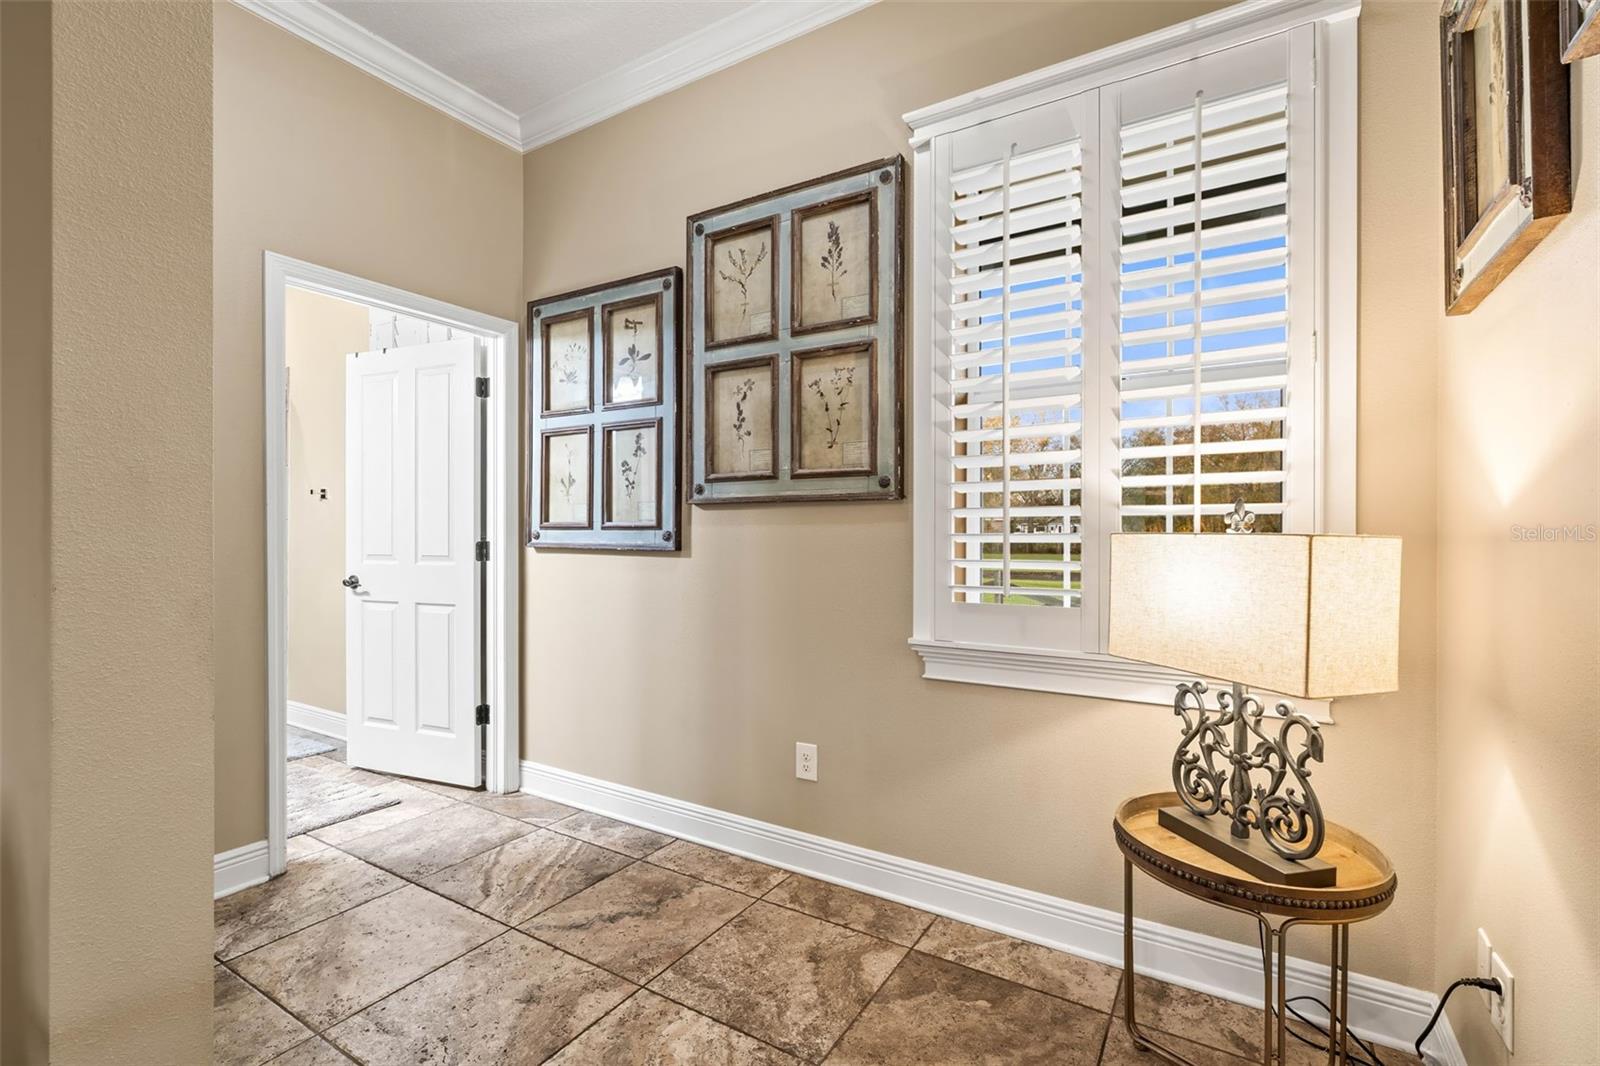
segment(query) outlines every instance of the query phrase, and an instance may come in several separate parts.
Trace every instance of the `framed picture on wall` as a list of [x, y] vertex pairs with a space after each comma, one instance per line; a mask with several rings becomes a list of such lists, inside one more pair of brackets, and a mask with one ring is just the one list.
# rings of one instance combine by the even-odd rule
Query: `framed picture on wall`
[[605, 426], [603, 467], [606, 487], [602, 527], [606, 529], [658, 529], [661, 523], [662, 445], [663, 422], [660, 418], [613, 424]]
[[659, 405], [662, 395], [662, 292], [641, 299], [604, 305], [601, 313], [605, 372], [603, 405], [609, 409]]
[[542, 529], [586, 529], [591, 525], [592, 505], [591, 483], [593, 431], [591, 426], [542, 432], [542, 499], [539, 524]]
[[876, 317], [876, 264], [872, 251], [877, 243], [877, 198], [871, 190], [794, 211], [792, 221], [791, 334], [806, 334], [872, 323]]
[[706, 479], [713, 481], [741, 481], [767, 479], [776, 477], [777, 436], [778, 359], [774, 354], [748, 359], [723, 362], [705, 370], [707, 456]]
[[706, 314], [705, 344], [715, 348], [761, 340], [776, 338], [777, 272], [773, 263], [777, 241], [777, 216], [773, 216], [735, 225], [707, 237], [704, 261], [704, 287]]
[[530, 302], [528, 309], [529, 510], [527, 544], [537, 548], [675, 551], [680, 548], [679, 380], [682, 271], [675, 267]]
[[901, 498], [901, 479], [904, 162], [893, 156], [696, 214], [687, 220], [690, 291], [685, 302], [690, 363], [689, 501], [700, 504]]
[[1476, 307], [1571, 209], [1570, 115], [1568, 69], [1562, 65], [1559, 5], [1539, 0], [1445, 0], [1440, 17], [1443, 121], [1447, 315], [1466, 314]]
[[854, 475], [870, 476], [876, 472], [873, 448], [875, 408], [873, 401], [876, 366], [875, 341], [868, 341], [791, 353], [791, 395], [795, 398], [791, 429], [792, 476], [799, 478], [821, 478]]
[[1565, 64], [1600, 54], [1600, 0], [1557, 0], [1560, 6], [1560, 43], [1563, 50], [1561, 58]]
[[592, 407], [592, 369], [594, 345], [593, 317], [580, 310], [540, 322], [542, 397], [541, 412], [546, 415], [588, 412]]

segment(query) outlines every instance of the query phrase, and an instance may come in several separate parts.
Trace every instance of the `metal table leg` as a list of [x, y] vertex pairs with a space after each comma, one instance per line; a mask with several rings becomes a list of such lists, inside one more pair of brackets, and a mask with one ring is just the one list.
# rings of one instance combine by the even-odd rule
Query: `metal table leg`
[[[1275, 929], [1264, 915], [1218, 904], [1256, 918], [1262, 958], [1264, 1019], [1261, 1066], [1287, 1066], [1288, 1027], [1287, 988], [1288, 930], [1303, 921], [1289, 918]], [[1149, 1038], [1138, 1026], [1135, 999], [1133, 892], [1134, 872], [1132, 863], [1124, 858], [1123, 985], [1123, 1021], [1134, 1046], [1176, 1066], [1195, 1066], [1190, 1060]], [[1328, 1065], [1335, 1066], [1348, 1062], [1349, 924], [1331, 924], [1331, 937], [1328, 1042]]]

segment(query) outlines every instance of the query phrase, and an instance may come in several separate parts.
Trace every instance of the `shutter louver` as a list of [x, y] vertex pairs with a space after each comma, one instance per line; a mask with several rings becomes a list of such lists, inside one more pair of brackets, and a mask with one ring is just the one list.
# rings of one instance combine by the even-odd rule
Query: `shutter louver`
[[1236, 497], [1257, 514], [1257, 531], [1282, 531], [1286, 504], [1286, 428], [1289, 412], [1289, 146], [1288, 85], [1280, 83], [1214, 100], [1199, 94], [1189, 107], [1122, 124], [1118, 131], [1117, 311], [1120, 402], [1119, 456], [1121, 521], [1123, 531], [1218, 532]]
[[1082, 145], [1076, 139], [1022, 152], [1013, 147], [1000, 158], [952, 173], [948, 203], [950, 343], [947, 363], [951, 452], [948, 552], [952, 602], [1067, 607], [1080, 606], [1082, 475]]

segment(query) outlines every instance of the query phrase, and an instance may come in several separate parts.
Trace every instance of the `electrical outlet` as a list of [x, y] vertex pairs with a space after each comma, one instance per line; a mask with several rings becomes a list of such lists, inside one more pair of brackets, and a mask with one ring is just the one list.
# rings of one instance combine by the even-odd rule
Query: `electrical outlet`
[[[1481, 979], [1488, 979], [1491, 975], [1491, 963], [1492, 947], [1487, 932], [1480, 927], [1477, 931], [1476, 962], [1475, 976]], [[1492, 1003], [1493, 995], [1488, 989], [1479, 989], [1479, 995], [1485, 1009], [1492, 1011], [1493, 1007]]]
[[816, 744], [797, 742], [795, 746], [795, 776], [800, 779], [814, 781], [818, 781], [818, 754]]
[[1491, 997], [1491, 1020], [1508, 1051], [1513, 1051], [1514, 976], [1498, 952], [1491, 951], [1491, 976], [1500, 982], [1501, 990], [1499, 995]]

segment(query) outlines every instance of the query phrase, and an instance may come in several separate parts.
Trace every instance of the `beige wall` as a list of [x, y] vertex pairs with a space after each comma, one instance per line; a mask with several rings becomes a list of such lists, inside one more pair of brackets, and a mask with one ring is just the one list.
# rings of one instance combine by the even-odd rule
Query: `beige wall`
[[1600, 805], [1600, 729], [1595, 722], [1595, 697], [1600, 688], [1600, 547], [1593, 541], [1517, 540], [1515, 528], [1600, 524], [1600, 151], [1600, 59], [1572, 65], [1575, 200], [1572, 214], [1470, 315], [1443, 322], [1439, 388], [1440, 524], [1439, 836], [1437, 943], [1439, 983], [1474, 970], [1475, 929], [1483, 926], [1515, 975], [1515, 1057], [1509, 1057], [1474, 994], [1456, 999], [1450, 1011], [1455, 1030], [1473, 1066], [1497, 1063], [1575, 1064], [1600, 1062], [1600, 1031], [1594, 1014], [1600, 1001], [1600, 914], [1596, 907], [1600, 852], [1593, 814]]
[[268, 249], [502, 317], [520, 319], [521, 163], [516, 153], [231, 4], [215, 8], [215, 292], [216, 549], [217, 767], [216, 851], [266, 838], [265, 669], [265, 602], [262, 356], [262, 252]]
[[0, 4], [0, 259], [0, 1062], [44, 1062], [48, 1052], [49, 931], [47, 921], [50, 879], [50, 693], [48, 619], [50, 564], [50, 239], [51, 123], [50, 8], [45, 4]]
[[339, 583], [345, 576], [344, 374], [347, 353], [368, 349], [370, 312], [362, 305], [305, 290], [290, 289], [285, 304], [286, 360], [290, 374], [288, 422], [288, 606], [287, 699], [342, 714], [345, 703], [344, 611], [346, 591]]
[[[73, 1063], [204, 1062], [210, 1050], [212, 653], [211, 648], [211, 7], [203, 4], [75, 3], [5, 7], [5, 512], [4, 524], [5, 915], [4, 1062]], [[14, 288], [16, 236], [36, 255], [26, 292]], [[32, 58], [26, 96], [13, 98], [15, 45]], [[28, 153], [41, 165], [16, 189], [12, 164]], [[27, 309], [27, 348], [17, 349], [11, 313]], [[12, 123], [27, 106], [34, 109], [34, 128]], [[32, 209], [32, 230], [16, 224], [22, 205]], [[20, 403], [36, 404], [32, 419], [14, 418]], [[23, 744], [13, 751], [18, 721], [27, 723]], [[52, 229], [48, 244], [37, 229], [41, 216]], [[16, 759], [34, 760], [15, 779]]]
[[[926, 681], [910, 648], [911, 504], [898, 502], [691, 509], [688, 549], [680, 558], [526, 552], [524, 754], [530, 759], [1099, 906], [1120, 910], [1120, 866], [1107, 822], [1121, 798], [1163, 786], [1176, 733], [1170, 709]], [[903, 112], [1195, 15], [1205, 6], [1153, 3], [935, 5], [884, 3], [527, 155], [525, 160], [525, 296], [531, 298], [682, 262], [686, 214], [907, 148]], [[1415, 61], [1436, 51], [1436, 7], [1370, 3], [1362, 17], [1360, 528], [1406, 537], [1401, 692], [1339, 703], [1318, 785], [1331, 816], [1364, 830], [1394, 857], [1403, 886], [1391, 914], [1354, 937], [1358, 969], [1417, 987], [1433, 984], [1435, 376], [1439, 290], [1437, 64]], [[1250, 930], [1166, 892], [1146, 891], [1140, 913], [1219, 935], [1243, 938]], [[794, 741], [820, 745], [820, 783], [793, 779]]]
[[[1595, 520], [1595, 88], [1582, 89], [1580, 208], [1474, 317], [1443, 322], [1437, 70], [1436, 10], [1430, 3], [1367, 3], [1361, 19], [1359, 527], [1406, 537], [1401, 692], [1339, 702], [1318, 784], [1330, 813], [1381, 843], [1398, 865], [1402, 888], [1392, 913], [1355, 936], [1357, 969], [1428, 989], [1471, 968], [1471, 930], [1486, 924], [1518, 973], [1523, 1062], [1591, 1061], [1595, 1031], [1577, 1012], [1595, 999], [1594, 836], [1580, 818], [1595, 800], [1593, 778], [1561, 767], [1594, 764], [1595, 734], [1575, 696], [1595, 686], [1594, 546], [1510, 543], [1507, 525]], [[883, 4], [527, 155], [523, 160], [229, 6], [217, 11], [217, 545], [218, 775], [237, 784], [218, 797], [217, 849], [263, 836], [259, 252], [266, 246], [512, 318], [526, 299], [682, 261], [685, 214], [905, 147], [904, 111], [1171, 23], [1206, 4], [987, 4], [973, 32], [952, 5]], [[910, 650], [910, 506], [905, 502], [691, 510], [689, 548], [680, 558], [526, 552], [523, 757], [1114, 909], [1118, 869], [1105, 821], [1119, 798], [1163, 784], [1174, 728], [1165, 709], [926, 682]], [[1247, 932], [1167, 893], [1146, 892], [1142, 914], [1229, 937]], [[801, 738], [821, 745], [822, 782], [792, 779], [792, 743]], [[1494, 1058], [1472, 1003], [1452, 1011], [1475, 1060]], [[1479, 436], [1494, 427], [1527, 447], [1513, 462]]]

